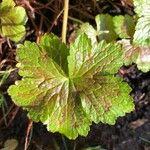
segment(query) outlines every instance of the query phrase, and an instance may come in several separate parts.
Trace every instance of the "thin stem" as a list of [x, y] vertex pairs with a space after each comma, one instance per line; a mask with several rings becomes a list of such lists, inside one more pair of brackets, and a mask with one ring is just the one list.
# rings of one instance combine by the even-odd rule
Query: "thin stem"
[[63, 20], [62, 33], [62, 42], [66, 43], [67, 27], [68, 18], [69, 4], [69, 0], [64, 0], [64, 11]]
[[62, 140], [65, 150], [69, 150], [68, 149], [65, 138], [62, 134]]
[[80, 20], [70, 16], [68, 16], [68, 20], [69, 19], [73, 21], [78, 23], [82, 24], [84, 23]]

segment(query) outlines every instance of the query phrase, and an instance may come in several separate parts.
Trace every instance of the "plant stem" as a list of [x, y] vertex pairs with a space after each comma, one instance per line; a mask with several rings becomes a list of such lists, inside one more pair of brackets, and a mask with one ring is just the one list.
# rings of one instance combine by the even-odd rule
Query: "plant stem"
[[65, 150], [69, 150], [68, 149], [65, 138], [62, 134], [62, 140]]
[[66, 43], [67, 27], [68, 18], [69, 4], [69, 0], [64, 0], [64, 11], [63, 20], [62, 33], [62, 42]]
[[83, 24], [84, 22], [80, 20], [70, 16], [68, 16], [68, 20], [69, 19], [80, 24]]

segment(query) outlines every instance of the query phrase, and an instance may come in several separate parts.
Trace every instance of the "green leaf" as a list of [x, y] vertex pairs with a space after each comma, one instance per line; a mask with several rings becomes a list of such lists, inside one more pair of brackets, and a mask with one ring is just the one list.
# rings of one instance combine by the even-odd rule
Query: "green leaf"
[[134, 40], [133, 38], [133, 43], [138, 46], [149, 46], [150, 44], [150, 11], [149, 13], [150, 7], [150, 2], [149, 2], [146, 0], [141, 0], [139, 1], [135, 0], [134, 4], [135, 6], [135, 10], [137, 14], [139, 17], [139, 18], [136, 25], [135, 29]]
[[102, 40], [107, 40], [105, 41], [110, 42], [116, 40], [118, 37], [119, 36], [115, 33], [114, 28], [113, 17], [108, 14], [99, 14], [101, 15], [97, 15], [95, 19], [96, 21], [97, 26], [97, 30], [98, 32], [103, 31], [103, 32], [104, 33], [100, 34], [99, 38], [100, 42]]
[[100, 41], [104, 40], [108, 42], [115, 41], [118, 37], [119, 36], [115, 33], [114, 28], [113, 17], [107, 14], [100, 14], [95, 17], [96, 25], [96, 29], [91, 25], [89, 23], [85, 23], [81, 25], [79, 31], [78, 29], [78, 34], [83, 34], [83, 33], [87, 34], [90, 39], [92, 40], [92, 44], [97, 43], [99, 41]]
[[115, 27], [115, 31], [119, 36], [121, 38], [129, 38], [133, 37], [135, 25], [134, 22], [133, 17], [129, 16], [130, 15], [126, 15], [124, 16], [121, 15], [113, 17], [114, 27]]
[[[79, 135], [86, 136], [93, 121], [96, 123], [101, 122], [110, 124], [114, 124], [117, 117], [125, 115], [126, 112], [131, 112], [134, 108], [132, 99], [129, 95], [131, 88], [119, 78], [114, 75], [123, 63], [122, 58], [122, 51], [120, 45], [112, 43], [108, 44], [103, 41], [98, 44], [93, 45], [90, 39], [84, 33], [76, 39], [74, 43], [70, 45], [70, 55], [61, 52], [68, 49], [61, 43], [58, 38], [53, 35], [45, 35], [42, 39], [39, 45], [29, 42], [25, 42], [17, 51], [17, 57], [19, 73], [23, 78], [14, 85], [9, 88], [8, 92], [11, 96], [14, 102], [19, 106], [21, 106], [28, 111], [28, 116], [34, 121], [40, 121], [47, 125], [48, 130], [55, 132], [59, 132], [65, 135], [70, 139], [74, 139]], [[68, 75], [66, 72], [66, 62], [61, 63], [56, 59], [62, 57], [66, 58], [63, 60], [68, 62]], [[57, 58], [52, 54], [58, 54]], [[58, 49], [61, 53], [57, 53]], [[47, 49], [52, 48], [52, 51]], [[69, 60], [66, 60], [67, 55]], [[57, 44], [60, 44], [59, 48]]]
[[0, 18], [0, 34], [4, 36], [8, 37], [12, 40], [16, 42], [20, 41], [23, 36], [24, 36], [26, 32], [25, 30], [25, 26], [24, 26], [27, 20], [27, 16], [24, 8], [20, 6], [15, 6], [15, 4], [13, 0], [3, 0], [1, 4], [0, 2], [0, 13], [1, 11]]

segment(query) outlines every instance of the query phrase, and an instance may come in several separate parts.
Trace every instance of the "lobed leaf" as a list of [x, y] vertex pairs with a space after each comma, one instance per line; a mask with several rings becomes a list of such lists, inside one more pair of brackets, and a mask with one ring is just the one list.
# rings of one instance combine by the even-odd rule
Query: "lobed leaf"
[[[48, 130], [55, 132], [59, 132], [74, 140], [79, 135], [86, 136], [93, 121], [96, 123], [101, 122], [110, 124], [114, 124], [117, 117], [125, 115], [126, 112], [131, 112], [134, 108], [132, 99], [129, 95], [131, 88], [118, 77], [114, 75], [123, 63], [122, 59], [123, 55], [120, 45], [112, 43], [108, 44], [103, 41], [93, 45], [90, 39], [84, 33], [76, 39], [75, 43], [70, 45], [70, 52], [69, 56], [67, 51], [63, 53], [63, 50], [68, 50], [66, 46], [60, 42], [60, 41], [55, 35], [45, 35], [40, 41], [39, 45], [29, 42], [27, 42], [18, 49], [17, 54], [17, 58], [19, 71], [19, 75], [23, 76], [22, 80], [16, 82], [16, 84], [11, 86], [8, 91], [15, 103], [28, 111], [28, 116], [35, 121], [40, 121], [47, 125]], [[68, 62], [68, 73], [66, 70], [66, 65]], [[64, 58], [62, 64], [59, 59]], [[56, 51], [56, 58], [54, 54]]]

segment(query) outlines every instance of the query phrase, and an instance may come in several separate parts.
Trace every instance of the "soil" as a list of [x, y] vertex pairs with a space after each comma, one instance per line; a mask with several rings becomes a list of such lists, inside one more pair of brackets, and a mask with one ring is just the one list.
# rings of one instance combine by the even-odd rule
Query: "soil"
[[[16, 106], [11, 100], [7, 93], [7, 88], [17, 80], [22, 79], [18, 74], [18, 70], [16, 69], [12, 71], [8, 78], [5, 81], [0, 88], [0, 92], [4, 97], [8, 107], [4, 106], [5, 110], [1, 110], [0, 117], [0, 149], [4, 148], [4, 143], [9, 139], [17, 139], [18, 143], [17, 150], [24, 150], [25, 141], [29, 131], [28, 142], [28, 150], [81, 150], [88, 147], [100, 146], [104, 149], [111, 150], [150, 150], [150, 72], [146, 73], [143, 73], [136, 68], [138, 67], [134, 64], [127, 67], [123, 66], [118, 74], [124, 79], [124, 82], [127, 82], [132, 88], [131, 96], [133, 97], [135, 105], [135, 110], [123, 117], [118, 118], [117, 123], [113, 126], [108, 125], [99, 123], [100, 124], [93, 124], [89, 133], [87, 137], [79, 137], [75, 140], [69, 140], [61, 134], [57, 133], [52, 133], [47, 131], [45, 126], [40, 123], [33, 123], [29, 120], [27, 116], [27, 112]], [[32, 41], [37, 41], [41, 33], [48, 32], [53, 32], [59, 36], [61, 35], [62, 15], [58, 16], [64, 6], [61, 0], [57, 0], [51, 3], [46, 7], [47, 0], [40, 1], [36, 3], [30, 1], [30, 5], [29, 5], [20, 0], [17, 0], [17, 4], [24, 6], [28, 12], [29, 20], [26, 25], [27, 29], [27, 34], [22, 41], [23, 43], [24, 39]], [[130, 5], [129, 1], [121, 0], [112, 1], [110, 0], [102, 0], [96, 3], [96, 0], [89, 0], [88, 2], [85, 0], [75, 0], [70, 2], [70, 16], [82, 21], [87, 21], [95, 25], [94, 16], [100, 13], [108, 13], [112, 15], [121, 14], [128, 14], [132, 15], [134, 14], [132, 5]], [[16, 44], [8, 40], [2, 38], [0, 42], [1, 49], [0, 50], [0, 65], [0, 70], [3, 71], [9, 68], [15, 68], [16, 61], [15, 60]], [[68, 39], [73, 32], [76, 26], [73, 20], [69, 20], [68, 27]], [[32, 12], [32, 8], [36, 10], [35, 14]], [[35, 15], [35, 20], [34, 18], [32, 15]]]

